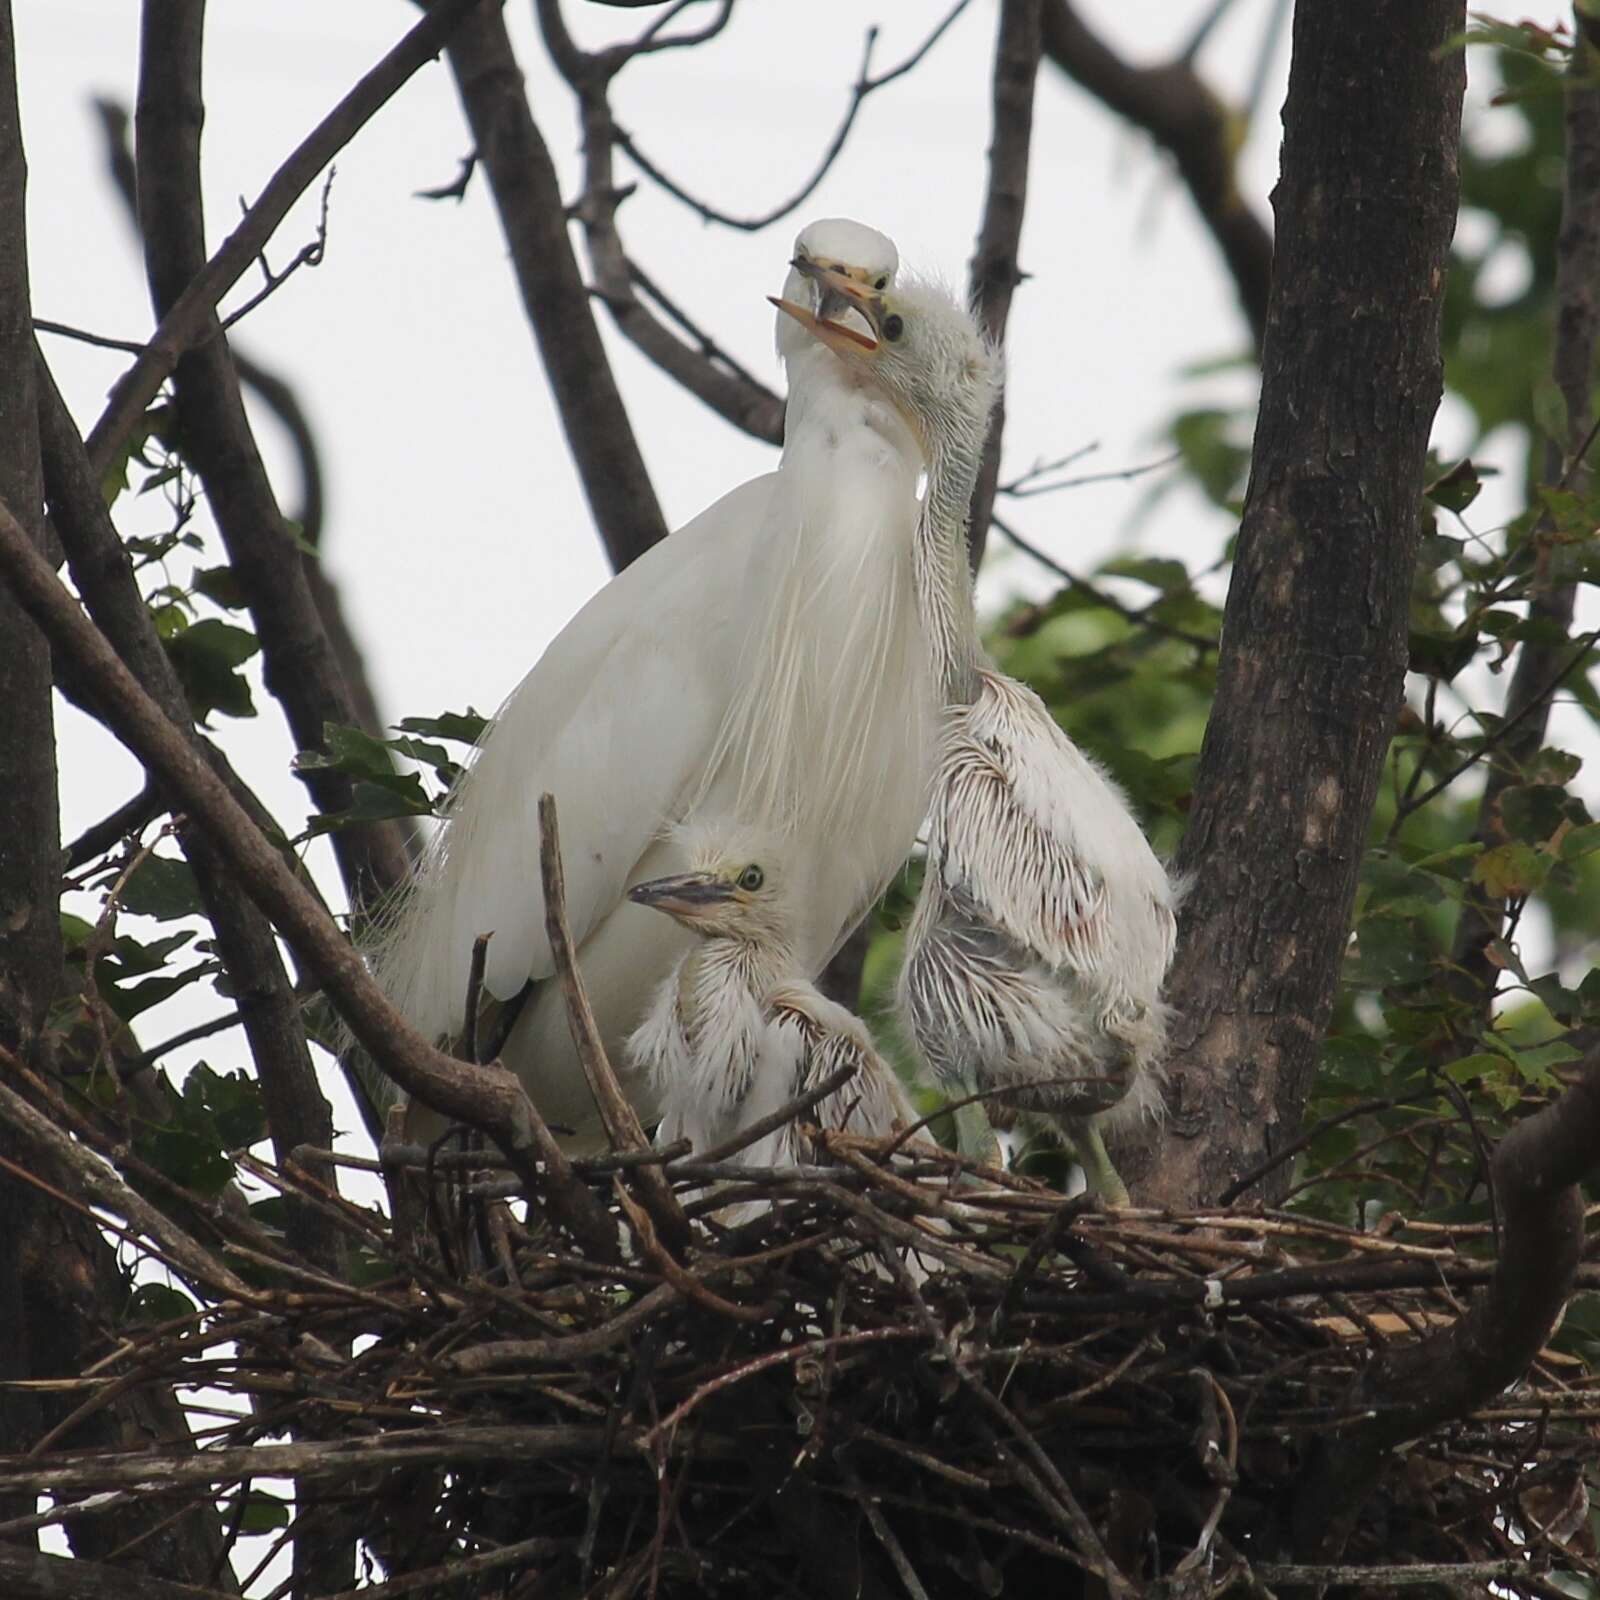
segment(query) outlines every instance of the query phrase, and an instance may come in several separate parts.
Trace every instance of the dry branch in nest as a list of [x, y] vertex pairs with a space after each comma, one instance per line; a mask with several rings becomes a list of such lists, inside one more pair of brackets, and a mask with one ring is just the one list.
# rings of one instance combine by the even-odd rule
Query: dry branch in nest
[[[1396, 1228], [1380, 1237], [1269, 1210], [1104, 1214], [1025, 1180], [991, 1173], [981, 1184], [948, 1152], [817, 1133], [815, 1166], [768, 1171], [647, 1152], [571, 1163], [617, 1236], [615, 1257], [597, 1260], [535, 1185], [525, 1205], [502, 1197], [519, 1182], [488, 1153], [461, 1160], [440, 1222], [468, 1246], [404, 1248], [383, 1214], [335, 1199], [303, 1173], [251, 1168], [339, 1222], [364, 1264], [361, 1287], [307, 1281], [257, 1248], [234, 1250], [251, 1291], [127, 1338], [81, 1384], [83, 1414], [135, 1384], [180, 1384], [195, 1400], [198, 1438], [114, 1456], [47, 1447], [0, 1463], [0, 1492], [49, 1492], [56, 1522], [139, 1495], [161, 1517], [220, 1498], [243, 1517], [252, 1480], [285, 1476], [316, 1489], [320, 1516], [349, 1507], [369, 1549], [409, 1594], [1077, 1594], [1098, 1570], [1116, 1594], [1257, 1592], [1304, 1577], [1266, 1559], [1294, 1519], [1293, 1493], [1318, 1441], [1364, 1419], [1350, 1408], [1373, 1358], [1451, 1324], [1491, 1271], [1479, 1234]], [[1551, 1572], [1598, 1574], [1581, 1522], [1600, 1399], [1581, 1362], [1546, 1350], [1521, 1385], [1384, 1462], [1342, 1559], [1346, 1566], [1434, 1563], [1487, 1593], [1489, 1563], [1500, 1592], [1549, 1594]], [[687, 1242], [669, 1254], [642, 1198], [644, 1171], [688, 1221]], [[735, 1228], [718, 1222], [729, 1201], [756, 1199], [767, 1209]], [[1406, 1579], [1372, 1573], [1367, 1592]]]

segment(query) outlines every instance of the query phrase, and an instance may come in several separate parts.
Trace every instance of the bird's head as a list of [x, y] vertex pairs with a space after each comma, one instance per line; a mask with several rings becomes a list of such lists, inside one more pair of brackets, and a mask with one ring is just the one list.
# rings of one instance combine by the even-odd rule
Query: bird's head
[[[981, 450], [1001, 381], [1001, 360], [972, 315], [951, 292], [936, 283], [918, 281], [882, 288], [797, 257], [795, 271], [819, 285], [819, 310], [786, 298], [773, 303], [802, 330], [875, 383], [903, 414], [930, 454], [957, 449], [966, 454]], [[850, 307], [857, 317], [828, 316], [820, 307], [831, 301]]]
[[[894, 284], [899, 264], [897, 247], [885, 234], [850, 219], [826, 218], [809, 223], [795, 239], [792, 263], [781, 298], [825, 318], [845, 317], [850, 323], [865, 327], [850, 311], [850, 304], [813, 275], [811, 269], [823, 269], [872, 292], [881, 292]], [[786, 315], [777, 318], [777, 349], [785, 363], [817, 346]]]
[[667, 913], [684, 926], [706, 938], [729, 937], [766, 945], [786, 944], [787, 924], [783, 909], [781, 873], [770, 854], [729, 837], [720, 847], [713, 845], [692, 852], [693, 870], [637, 884], [627, 891], [630, 901]]

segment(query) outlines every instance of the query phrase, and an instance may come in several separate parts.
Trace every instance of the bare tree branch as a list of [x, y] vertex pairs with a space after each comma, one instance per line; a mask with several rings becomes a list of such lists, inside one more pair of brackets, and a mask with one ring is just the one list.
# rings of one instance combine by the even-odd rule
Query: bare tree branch
[[1577, 1082], [1552, 1104], [1517, 1124], [1501, 1141], [1492, 1158], [1493, 1181], [1503, 1214], [1503, 1237], [1493, 1277], [1458, 1320], [1428, 1338], [1391, 1349], [1364, 1369], [1350, 1399], [1350, 1415], [1367, 1418], [1335, 1435], [1319, 1438], [1303, 1476], [1290, 1492], [1292, 1544], [1298, 1560], [1337, 1560], [1358, 1509], [1375, 1485], [1377, 1463], [1385, 1451], [1452, 1418], [1468, 1415], [1522, 1375], [1549, 1336], [1570, 1293], [1583, 1249], [1585, 1206], [1578, 1184], [1600, 1165], [1600, 1056], [1589, 1057]]
[[[260, 640], [266, 686], [283, 707], [299, 749], [323, 749], [327, 723], [352, 724], [360, 720], [305, 580], [302, 561], [278, 505], [248, 421], [225, 336], [212, 324], [199, 346], [183, 356], [173, 374], [185, 452], [199, 473]], [[152, 295], [159, 316], [169, 311], [206, 267], [200, 168], [200, 133], [204, 110], [200, 75], [204, 0], [148, 0], [143, 12], [136, 160], [140, 222]], [[339, 830], [331, 839], [353, 907], [368, 908], [406, 877], [405, 835], [392, 821]], [[348, 776], [325, 767], [302, 767], [299, 772], [320, 811], [344, 811], [352, 804], [353, 786]]]
[[1273, 257], [1272, 235], [1238, 190], [1235, 165], [1236, 141], [1229, 111], [1196, 74], [1186, 54], [1167, 66], [1136, 68], [1121, 58], [1088, 27], [1069, 0], [1045, 0], [1043, 29], [1045, 55], [1068, 76], [1107, 107], [1147, 133], [1173, 156], [1180, 175], [1227, 264], [1258, 351], [1264, 340]]
[[[63, 953], [58, 907], [59, 827], [50, 645], [10, 596], [0, 596], [0, 837], [6, 841], [0, 852], [0, 1046], [35, 1057], [48, 1009], [62, 985]], [[0, 397], [0, 497], [17, 505], [27, 526], [17, 531], [31, 553], [45, 547], [38, 437], [35, 417], [26, 203], [27, 175], [15, 80], [16, 53], [10, 0], [0, 0]], [[0, 1240], [0, 1449], [21, 1449], [38, 1433], [38, 1401], [11, 1383], [33, 1377], [40, 1364], [40, 1331], [27, 1312], [30, 1289], [52, 1223], [47, 1206], [8, 1175], [0, 1178], [0, 1198], [6, 1217]], [[25, 1148], [11, 1131], [0, 1129], [0, 1157], [15, 1164]], [[32, 1496], [0, 1499], [0, 1518], [33, 1509]]]
[[[988, 183], [984, 214], [970, 271], [970, 299], [987, 336], [997, 346], [1003, 344], [1013, 292], [1023, 278], [1017, 259], [1026, 204], [1035, 87], [1041, 52], [1041, 0], [1002, 0], [993, 71], [993, 114]], [[969, 564], [975, 573], [982, 560], [998, 482], [1006, 403], [1002, 394], [995, 407], [969, 515]]]
[[[586, 245], [598, 292], [619, 331], [655, 364], [737, 428], [773, 444], [782, 443], [784, 401], [729, 359], [643, 276], [627, 256], [615, 221], [619, 205], [629, 192], [616, 186], [612, 153], [618, 136], [608, 100], [609, 84], [632, 54], [612, 52], [590, 54], [579, 50], [568, 33], [557, 0], [538, 0], [537, 11], [547, 48], [580, 103], [585, 164], [584, 191], [573, 212], [585, 231]], [[653, 315], [635, 292], [637, 284], [695, 339], [687, 344]]]
[[437, 0], [433, 8], [342, 100], [277, 170], [254, 205], [160, 321], [143, 354], [115, 385], [106, 409], [88, 437], [89, 456], [101, 477], [182, 355], [212, 333], [218, 302], [250, 267], [290, 209], [331, 160], [425, 63], [434, 57], [463, 16], [488, 0]]
[[[1298, 8], [1277, 206], [1282, 270], [1274, 277], [1252, 470], [1224, 620], [1216, 696], [1205, 737], [1178, 871], [1192, 874], [1168, 996], [1178, 1015], [1171, 1075], [1172, 1119], [1160, 1146], [1123, 1167], [1135, 1194], [1164, 1202], [1214, 1195], [1298, 1133], [1335, 993], [1370, 815], [1402, 690], [1426, 447], [1441, 388], [1439, 322], [1449, 242], [1456, 222], [1462, 54], [1439, 49], [1463, 24], [1462, 0], [1428, 0], [1394, 13]], [[1281, 1168], [1264, 1181], [1271, 1204], [1288, 1176]], [[1383, 206], [1350, 205], [1346, 196], [1382, 192]], [[1396, 298], [1395, 282], [1414, 284], [1416, 293]]]
[[[241, 384], [266, 406], [287, 433], [300, 477], [300, 501], [292, 514], [303, 542], [321, 554], [326, 505], [324, 477], [319, 443], [293, 386], [229, 340], [230, 351]], [[360, 726], [377, 738], [387, 730], [361, 648], [346, 618], [340, 593], [320, 558], [300, 553], [306, 581], [348, 689]], [[107, 169], [140, 243], [135, 165], [129, 137], [129, 118], [126, 108], [114, 99], [100, 98], [93, 102], [101, 124]], [[37, 330], [64, 332], [60, 327], [34, 320]], [[118, 344], [136, 354], [143, 348]]]
[[451, 69], [490, 186], [525, 308], [596, 526], [613, 569], [621, 571], [668, 531], [595, 322], [593, 310], [571, 244], [557, 174], [529, 106], [500, 8], [486, 5], [457, 31], [447, 51]]
[[[868, 30], [864, 44], [862, 61], [848, 107], [811, 175], [794, 194], [769, 210], [756, 216], [740, 217], [722, 211], [697, 197], [675, 182], [642, 153], [631, 136], [621, 129], [614, 129], [614, 141], [656, 185], [696, 212], [703, 220], [744, 232], [757, 232], [794, 213], [820, 186], [847, 143], [863, 102], [874, 93], [913, 71], [933, 48], [971, 0], [958, 0], [923, 40], [900, 64], [875, 77], [870, 70], [877, 34], [876, 27]], [[538, 0], [542, 14], [559, 0]], [[618, 52], [628, 56], [635, 53], [634, 47], [622, 46]]]
[[[546, 1195], [554, 1211], [567, 1202], [534, 1163], [542, 1160], [553, 1173], [560, 1151], [515, 1077], [497, 1065], [472, 1066], [452, 1059], [421, 1038], [373, 981], [358, 953], [198, 753], [141, 687], [41, 558], [10, 511], [0, 507], [0, 568], [13, 592], [59, 652], [77, 659], [110, 728], [156, 775], [199, 828], [204, 828], [252, 899], [272, 918], [377, 1064], [411, 1094], [445, 1116], [480, 1129], [495, 1139], [530, 1192]], [[574, 1230], [602, 1260], [616, 1245], [602, 1213], [574, 1218]]]
[[[260, 1083], [268, 1125], [281, 1160], [299, 1144], [317, 1142], [316, 1131], [331, 1130], [331, 1111], [319, 1085], [306, 1041], [300, 1006], [269, 923], [234, 882], [225, 863], [205, 837], [186, 827], [179, 838], [193, 867], [221, 955], [235, 989]], [[184, 695], [139, 592], [125, 547], [116, 534], [70, 414], [41, 358], [36, 359], [47, 498], [79, 593], [123, 662], [175, 726], [184, 729], [200, 759], [208, 759], [213, 749], [194, 731]], [[313, 1258], [331, 1266], [338, 1256], [337, 1240], [316, 1218], [290, 1202], [291, 1235]], [[169, 792], [163, 802], [178, 810]]]

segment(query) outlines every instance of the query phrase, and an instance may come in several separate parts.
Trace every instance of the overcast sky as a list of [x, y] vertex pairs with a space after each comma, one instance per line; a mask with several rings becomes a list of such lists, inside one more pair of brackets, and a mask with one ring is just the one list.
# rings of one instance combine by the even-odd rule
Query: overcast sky
[[[433, 63], [417, 75], [338, 160], [325, 263], [296, 277], [240, 326], [237, 343], [293, 381], [318, 430], [328, 466], [330, 502], [325, 544], [390, 717], [497, 705], [607, 572], [565, 451], [483, 183], [474, 182], [463, 204], [425, 202], [414, 192], [450, 180], [470, 144], [446, 67]], [[1179, 406], [1252, 393], [1245, 373], [1186, 380], [1186, 368], [1245, 351], [1248, 335], [1211, 244], [1161, 158], [1047, 66], [1038, 89], [1029, 211], [1008, 348], [1007, 473], [1094, 443], [1097, 469], [1153, 459], [1157, 429]], [[963, 283], [982, 202], [994, 7], [975, 0], [919, 68], [866, 103], [849, 146], [818, 193], [794, 216], [755, 236], [710, 227], [646, 182], [620, 215], [633, 255], [753, 370], [778, 383], [767, 294], [780, 285], [794, 232], [812, 216], [848, 214], [893, 234], [906, 264]], [[663, 166], [728, 210], [759, 212], [799, 186], [844, 110], [868, 23], [879, 23], [878, 68], [908, 53], [945, 8], [928, 0], [744, 2], [714, 45], [633, 64], [616, 87], [618, 119]], [[129, 228], [103, 172], [91, 97], [134, 98], [138, 7], [129, 0], [14, 0], [29, 181], [29, 225], [35, 314], [125, 338], [146, 338], [152, 319]], [[206, 199], [213, 246], [291, 148], [416, 17], [400, 0], [212, 0], [207, 39]], [[776, 459], [678, 391], [606, 330], [621, 383], [669, 521], [676, 524]], [[1119, 545], [1144, 487], [1118, 484], [1029, 503], [1016, 518], [1043, 547], [1086, 569]], [[64, 832], [68, 837], [139, 787], [134, 762], [70, 711], [63, 716]], [[281, 715], [259, 691], [260, 717], [219, 730], [240, 768], [285, 821], [305, 814]], [[538, 118], [569, 193], [576, 193], [576, 118], [532, 28], [530, 0], [514, 0], [507, 14]], [[1081, 9], [1131, 58], [1170, 57], [1202, 6], [1176, 0], [1085, 0]], [[1252, 79], [1272, 0], [1238, 0], [1200, 59], [1213, 85], [1236, 100]], [[1241, 185], [1260, 208], [1274, 179], [1288, 37], [1269, 60], [1264, 103], [1242, 157]], [[1225, 529], [1194, 495], [1178, 493], [1137, 534], [1143, 545], [1210, 560]], [[77, 416], [88, 425], [126, 358], [51, 338], [46, 349]], [[571, 2], [573, 27], [590, 42], [638, 28], [642, 14]], [[1021, 557], [1000, 556], [985, 579], [989, 599], [1040, 581]], [[280, 265], [314, 233], [315, 198], [298, 207], [269, 254]], [[160, 523], [158, 505], [118, 506], [125, 530]], [[173, 578], [221, 558], [173, 557]], [[236, 1045], [203, 1052], [218, 1066], [238, 1060]], [[1471, 114], [1479, 136], [1494, 137], [1491, 111]], [[279, 494], [292, 508], [297, 488], [285, 468]]]

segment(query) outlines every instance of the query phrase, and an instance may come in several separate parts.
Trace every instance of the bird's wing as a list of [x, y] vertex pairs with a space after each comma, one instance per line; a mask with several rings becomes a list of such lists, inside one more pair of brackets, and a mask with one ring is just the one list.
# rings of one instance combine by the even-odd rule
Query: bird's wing
[[915, 1112], [891, 1065], [880, 1055], [859, 1019], [808, 985], [783, 985], [767, 995], [766, 1008], [774, 1029], [785, 1040], [796, 1069], [790, 1098], [816, 1087], [842, 1067], [853, 1066], [856, 1074], [804, 1117], [822, 1127], [878, 1137], [917, 1120]]
[[[981, 694], [951, 728], [938, 792], [933, 831], [944, 852], [944, 876], [950, 887], [1049, 964], [1093, 977], [1103, 972], [1111, 958], [1149, 972], [1157, 983], [1171, 957], [1172, 893], [1168, 877], [1115, 784], [1063, 733], [1037, 694], [1002, 674], [984, 673]], [[1111, 941], [1132, 938], [1150, 949], [1114, 950]], [[1119, 906], [1138, 904], [1134, 916], [1110, 915], [1114, 899]]]
[[608, 583], [565, 628], [503, 705], [451, 807], [442, 842], [377, 962], [380, 977], [417, 1024], [436, 1033], [453, 1026], [462, 1006], [472, 943], [477, 934], [493, 931], [484, 974], [487, 991], [503, 1000], [553, 970], [540, 880], [538, 802], [545, 791], [556, 797], [560, 821], [568, 919], [578, 944], [615, 907], [635, 867], [703, 770], [721, 725], [737, 668], [748, 547], [760, 536], [775, 477], [767, 474], [732, 491]]

